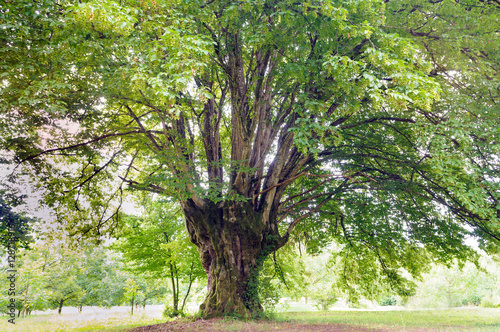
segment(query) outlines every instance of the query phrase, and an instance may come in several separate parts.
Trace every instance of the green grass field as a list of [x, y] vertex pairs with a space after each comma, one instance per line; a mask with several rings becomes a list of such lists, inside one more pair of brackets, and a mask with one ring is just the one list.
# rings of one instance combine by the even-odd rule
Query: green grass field
[[101, 318], [97, 319], [80, 319], [76, 316], [74, 320], [64, 316], [52, 315], [42, 315], [32, 316], [25, 318], [16, 318], [15, 325], [7, 322], [7, 318], [3, 315], [0, 324], [0, 331], [25, 332], [52, 332], [75, 331], [119, 331], [128, 328], [147, 325], [157, 324], [165, 322], [165, 319], [161, 319], [140, 315], [131, 316], [129, 315], [121, 315], [115, 314], [105, 319]]
[[349, 311], [309, 312], [292, 313], [288, 312], [279, 314], [277, 320], [291, 320], [303, 323], [334, 323], [354, 325], [362, 325], [375, 328], [390, 328], [399, 329], [420, 327], [424, 327], [439, 330], [455, 330], [500, 331], [500, 309], [476, 308], [466, 308], [462, 309], [432, 310], [411, 310], [389, 311]]
[[[403, 331], [414, 328], [429, 328], [433, 331], [500, 331], [500, 309], [476, 308], [465, 308], [461, 309], [431, 310], [368, 311], [335, 311], [321, 312], [317, 311], [307, 312], [284, 312], [276, 314], [275, 322], [278, 326], [281, 323], [320, 324], [344, 324], [374, 328], [388, 328], [395, 331]], [[118, 331], [137, 326], [150, 325], [165, 322], [165, 320], [140, 314], [131, 316], [126, 313], [112, 313], [105, 317], [91, 317], [83, 315], [41, 315], [24, 318], [17, 318], [15, 326], [7, 322], [7, 316], [1, 316], [0, 331], [38, 332], [81, 331]], [[239, 323], [227, 320], [227, 330], [233, 330]]]

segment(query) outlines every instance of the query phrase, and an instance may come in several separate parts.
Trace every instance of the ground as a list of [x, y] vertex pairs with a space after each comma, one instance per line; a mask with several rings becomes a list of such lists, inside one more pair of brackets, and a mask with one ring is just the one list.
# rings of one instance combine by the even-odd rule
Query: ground
[[[342, 332], [366, 331], [381, 332], [395, 331], [402, 332], [500, 332], [500, 308], [467, 307], [448, 309], [433, 309], [397, 307], [378, 307], [359, 309], [340, 307], [334, 307], [332, 311], [317, 311], [312, 305], [302, 303], [290, 303], [285, 307], [279, 307], [273, 320], [263, 321], [240, 321], [232, 319], [192, 320], [187, 319], [167, 322], [166, 318], [162, 317], [163, 305], [149, 305], [144, 309], [139, 307], [134, 310], [134, 315], [130, 316], [130, 306], [116, 307], [108, 309], [97, 307], [84, 307], [80, 314], [76, 308], [64, 307], [61, 316], [52, 310], [45, 312], [34, 312], [32, 316], [16, 318], [15, 325], [8, 323], [6, 314], [0, 317], [0, 331], [13, 332], [85, 332], [92, 331], [119, 332], [178, 332], [220, 332], [224, 331], [245, 332], [304, 332], [308, 331], [315, 332], [337, 331]], [[193, 315], [196, 311], [197, 307], [194, 305], [188, 309]]]
[[[247, 322], [229, 321], [221, 319], [210, 319], [212, 320], [182, 321], [178, 321], [161, 324], [140, 327], [128, 330], [131, 332], [182, 332], [224, 332], [228, 331], [251, 332], [267, 331], [286, 332], [378, 332], [401, 331], [401, 328], [373, 328], [353, 325], [325, 323], [321, 324], [312, 324], [292, 322]], [[405, 328], [404, 331], [413, 332], [436, 331], [435, 329], [423, 328]]]

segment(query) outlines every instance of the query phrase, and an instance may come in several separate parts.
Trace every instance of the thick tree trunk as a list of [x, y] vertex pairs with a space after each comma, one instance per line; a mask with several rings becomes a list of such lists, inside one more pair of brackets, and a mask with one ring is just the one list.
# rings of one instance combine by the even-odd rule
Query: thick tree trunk
[[277, 229], [273, 232], [267, 221], [263, 219], [263, 213], [254, 211], [249, 203], [243, 202], [226, 201], [216, 205], [208, 202], [202, 210], [189, 202], [183, 204], [187, 226], [191, 241], [198, 246], [203, 266], [208, 276], [208, 294], [200, 309], [205, 319], [230, 313], [247, 317], [255, 311], [262, 310], [258, 298], [256, 284], [258, 273], [266, 256], [277, 248], [276, 243]]

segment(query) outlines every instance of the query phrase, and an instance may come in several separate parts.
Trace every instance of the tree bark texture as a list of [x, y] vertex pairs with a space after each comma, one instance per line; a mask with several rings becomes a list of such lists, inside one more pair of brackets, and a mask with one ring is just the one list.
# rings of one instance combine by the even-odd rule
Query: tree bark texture
[[248, 316], [253, 312], [261, 309], [256, 288], [256, 280], [264, 259], [271, 252], [277, 248], [278, 243], [276, 235], [263, 217], [263, 212], [255, 212], [250, 204], [246, 202], [228, 201], [217, 204], [206, 202], [204, 210], [188, 202], [184, 206], [184, 212], [186, 216], [186, 222], [191, 241], [198, 247], [203, 265], [208, 277], [208, 294], [200, 309], [205, 318], [209, 318], [226, 314], [234, 314], [244, 316]]

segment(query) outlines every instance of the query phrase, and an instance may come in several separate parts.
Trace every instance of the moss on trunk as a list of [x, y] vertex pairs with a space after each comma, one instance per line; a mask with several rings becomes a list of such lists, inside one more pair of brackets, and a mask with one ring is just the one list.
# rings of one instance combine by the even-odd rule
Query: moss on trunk
[[225, 315], [235, 315], [247, 317], [256, 311], [262, 310], [258, 297], [256, 284], [258, 273], [264, 259], [274, 248], [270, 240], [273, 236], [268, 222], [263, 220], [262, 213], [256, 212], [252, 209], [251, 205], [245, 202], [228, 201], [217, 204], [207, 204], [206, 209], [185, 208], [186, 221], [191, 241], [198, 246], [203, 266], [208, 276], [208, 294], [200, 309], [204, 317], [208, 318]]

